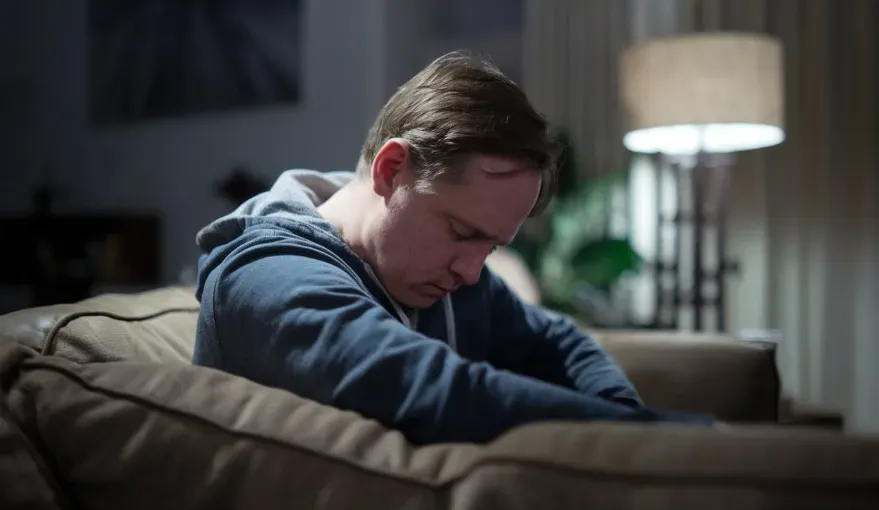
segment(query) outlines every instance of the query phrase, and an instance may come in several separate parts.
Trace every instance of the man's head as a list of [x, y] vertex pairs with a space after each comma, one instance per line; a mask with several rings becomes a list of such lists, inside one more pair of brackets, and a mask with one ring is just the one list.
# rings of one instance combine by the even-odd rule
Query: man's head
[[549, 135], [547, 123], [531, 106], [522, 90], [493, 66], [457, 53], [439, 58], [401, 87], [382, 109], [365, 142], [358, 167], [358, 176], [378, 198], [372, 221], [363, 241], [369, 261], [391, 295], [405, 305], [422, 309], [461, 285], [477, 282], [485, 260], [492, 250], [511, 241], [527, 217], [540, 212], [549, 200], [554, 185], [556, 146]]

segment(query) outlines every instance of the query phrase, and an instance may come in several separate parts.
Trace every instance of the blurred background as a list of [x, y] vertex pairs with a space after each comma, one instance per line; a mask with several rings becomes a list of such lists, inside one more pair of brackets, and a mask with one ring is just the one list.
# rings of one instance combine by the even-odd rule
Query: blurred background
[[[560, 196], [545, 216], [530, 222], [509, 254], [535, 278], [544, 304], [570, 312], [592, 327], [705, 331], [778, 344], [778, 361], [786, 390], [801, 399], [843, 411], [854, 429], [879, 431], [879, 231], [877, 210], [879, 161], [879, 7], [870, 0], [32, 0], [0, 2], [0, 229], [0, 313], [25, 307], [72, 301], [111, 290], [125, 292], [191, 282], [198, 253], [193, 239], [198, 228], [263, 189], [285, 168], [353, 169], [364, 136], [379, 109], [395, 89], [435, 57], [461, 48], [491, 60], [524, 88], [566, 145]], [[729, 111], [746, 112], [782, 136], [767, 143], [714, 150], [704, 143], [689, 151], [642, 150], [626, 133], [676, 122], [730, 123]], [[720, 32], [746, 34], [744, 41], [715, 51], [685, 36]], [[671, 49], [653, 43], [683, 38], [689, 42]], [[689, 87], [714, 93], [691, 95]]]

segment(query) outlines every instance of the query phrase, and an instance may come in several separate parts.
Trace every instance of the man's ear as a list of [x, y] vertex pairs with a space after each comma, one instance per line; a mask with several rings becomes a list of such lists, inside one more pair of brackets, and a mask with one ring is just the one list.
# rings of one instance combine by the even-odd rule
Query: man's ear
[[374, 158], [371, 169], [371, 177], [375, 193], [387, 199], [397, 187], [403, 184], [409, 184], [412, 179], [411, 162], [408, 142], [401, 138], [392, 138], [385, 142]]

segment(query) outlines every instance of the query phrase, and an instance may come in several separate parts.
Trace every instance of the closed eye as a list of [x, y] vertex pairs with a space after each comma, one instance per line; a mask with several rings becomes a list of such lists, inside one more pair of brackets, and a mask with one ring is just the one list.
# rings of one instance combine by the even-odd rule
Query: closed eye
[[499, 247], [506, 246], [501, 244], [494, 244], [497, 242], [494, 237], [489, 236], [475, 229], [462, 224], [458, 221], [454, 219], [450, 219], [448, 223], [452, 238], [458, 242], [468, 242], [493, 243], [489, 253], [494, 253]]
[[[451, 229], [453, 238], [458, 242], [482, 242], [485, 240], [480, 236], [472, 232], [468, 232], [457, 229], [452, 226]], [[489, 254], [493, 253], [502, 246], [495, 244], [490, 248]]]
[[450, 222], [450, 229], [452, 233], [453, 238], [458, 241], [466, 241], [473, 240], [476, 236], [475, 232], [456, 225]]

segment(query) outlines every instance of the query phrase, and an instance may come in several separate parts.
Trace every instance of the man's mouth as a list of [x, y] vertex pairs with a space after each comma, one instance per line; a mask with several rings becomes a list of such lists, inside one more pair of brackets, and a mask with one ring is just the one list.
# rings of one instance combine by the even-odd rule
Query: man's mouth
[[447, 294], [451, 293], [453, 290], [452, 288], [451, 290], [435, 284], [431, 284], [432, 287], [442, 294]]

